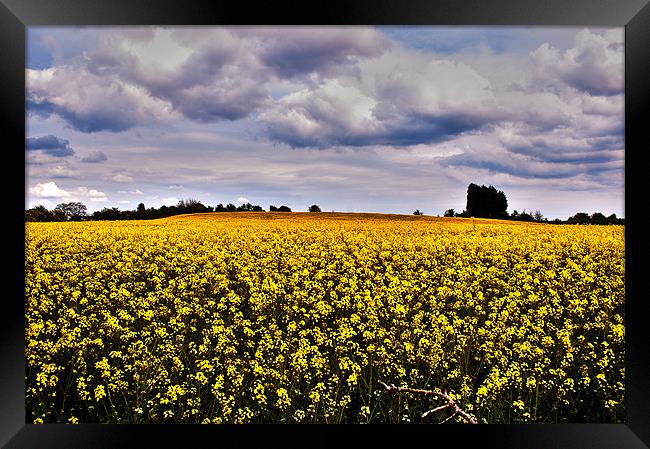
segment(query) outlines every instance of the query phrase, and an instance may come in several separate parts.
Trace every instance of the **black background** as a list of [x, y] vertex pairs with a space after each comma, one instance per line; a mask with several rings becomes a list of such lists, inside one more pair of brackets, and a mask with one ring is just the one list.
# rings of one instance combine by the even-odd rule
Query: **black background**
[[[650, 383], [648, 319], [645, 313], [646, 291], [645, 258], [650, 248], [650, 205], [647, 201], [648, 179], [645, 153], [649, 151], [647, 118], [650, 101], [650, 6], [646, 0], [497, 0], [466, 0], [354, 1], [305, 2], [274, 0], [260, 6], [252, 2], [144, 0], [0, 0], [0, 107], [2, 171], [0, 177], [4, 215], [0, 221], [2, 262], [0, 297], [3, 301], [0, 316], [4, 322], [0, 327], [0, 443], [10, 448], [218, 447], [236, 445], [269, 445], [318, 447], [342, 445], [432, 447], [524, 448], [639, 449], [650, 446]], [[39, 426], [25, 424], [24, 391], [24, 301], [24, 275], [25, 141], [25, 27], [41, 25], [148, 25], [224, 24], [450, 25], [625, 26], [625, 121], [626, 359], [626, 424], [452, 425], [433, 426], [427, 425], [259, 425], [237, 426], [166, 425], [80, 425], [52, 424]]]

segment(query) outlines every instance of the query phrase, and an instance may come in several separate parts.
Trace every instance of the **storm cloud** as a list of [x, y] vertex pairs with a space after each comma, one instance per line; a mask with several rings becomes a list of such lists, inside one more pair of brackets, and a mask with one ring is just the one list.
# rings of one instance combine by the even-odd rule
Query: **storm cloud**
[[88, 133], [103, 131], [120, 132], [136, 126], [164, 121], [170, 117], [171, 107], [167, 102], [153, 97], [143, 88], [126, 82], [115, 76], [101, 76], [93, 74], [82, 67], [62, 66], [39, 70], [27, 70], [28, 95], [27, 100], [27, 111], [46, 116], [57, 114], [76, 130]]
[[26, 141], [26, 146], [28, 150], [41, 150], [42, 152], [55, 157], [62, 157], [71, 156], [75, 154], [74, 150], [70, 146], [68, 140], [57, 137], [53, 135], [45, 135], [47, 136], [35, 137], [29, 137]]

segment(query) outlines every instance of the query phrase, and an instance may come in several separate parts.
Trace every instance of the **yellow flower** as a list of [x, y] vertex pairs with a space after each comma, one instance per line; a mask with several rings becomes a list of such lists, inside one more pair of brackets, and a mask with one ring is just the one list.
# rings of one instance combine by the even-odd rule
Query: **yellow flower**
[[[215, 214], [181, 216], [150, 221], [26, 223], [25, 258], [25, 317], [26, 405], [37, 417], [34, 422], [69, 421], [84, 409], [84, 421], [121, 422], [132, 420], [226, 423], [265, 422], [368, 422], [372, 408], [372, 421], [393, 422], [431, 406], [431, 398], [401, 392], [398, 401], [378, 388], [378, 381], [417, 388], [446, 388], [459, 404], [483, 422], [555, 420], [550, 403], [562, 405], [558, 421], [575, 420], [576, 399], [605, 405], [589, 411], [586, 421], [623, 421], [625, 408], [625, 243], [623, 226], [580, 226], [482, 220], [342, 214]], [[64, 409], [60, 410], [62, 393], [67, 391]], [[349, 407], [361, 408], [358, 416]]]
[[106, 393], [103, 385], [99, 385], [95, 388], [94, 392], [96, 401], [100, 401], [102, 399], [106, 397]]

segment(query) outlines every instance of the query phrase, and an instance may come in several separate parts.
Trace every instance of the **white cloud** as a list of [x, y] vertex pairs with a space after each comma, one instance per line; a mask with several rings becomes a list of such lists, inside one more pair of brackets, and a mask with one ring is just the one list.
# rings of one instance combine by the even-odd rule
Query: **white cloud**
[[624, 113], [624, 95], [608, 96], [592, 96], [586, 93], [582, 98], [582, 109], [585, 114], [593, 114], [598, 115], [623, 117]]
[[109, 180], [116, 183], [130, 183], [134, 182], [134, 179], [130, 176], [122, 173], [118, 173], [110, 177]]
[[85, 156], [81, 158], [81, 162], [88, 163], [97, 163], [102, 162], [107, 160], [107, 157], [105, 153], [101, 151], [92, 151], [88, 153]]
[[108, 201], [106, 194], [102, 192], [95, 189], [89, 189], [85, 187], [77, 187], [71, 194], [76, 197], [86, 198], [90, 201], [95, 202], [104, 202]]
[[611, 30], [603, 34], [594, 33], [587, 29], [583, 29], [575, 35], [574, 47], [563, 52], [547, 43], [542, 45], [530, 54], [535, 68], [536, 80], [539, 84], [554, 86], [561, 89], [565, 85], [595, 95], [607, 95], [618, 94], [623, 91], [623, 69], [624, 47], [622, 30]]
[[248, 203], [249, 201], [249, 199], [245, 197], [241, 197], [241, 196], [237, 198], [237, 202], [240, 203]]
[[80, 176], [80, 173], [76, 170], [73, 169], [68, 166], [62, 165], [58, 165], [47, 169], [46, 173], [50, 176], [57, 178], [76, 178]]
[[55, 182], [51, 181], [52, 182], [40, 183], [28, 189], [28, 194], [38, 198], [50, 199], [54, 198], [64, 200], [68, 202], [73, 201], [77, 201], [106, 202], [108, 199], [105, 193], [94, 189], [90, 189], [84, 186], [77, 187], [73, 190], [68, 191], [60, 188]]
[[48, 182], [46, 183], [41, 183], [29, 188], [28, 190], [29, 194], [33, 195], [40, 198], [61, 198], [65, 197], [70, 194], [64, 190], [60, 189], [55, 182]]
[[173, 197], [162, 198], [162, 204], [167, 206], [171, 206], [175, 205], [181, 200], [177, 199], [179, 198]]
[[[45, 159], [29, 168], [29, 175], [41, 178], [70, 178], [72, 179], [81, 177], [81, 173], [75, 169], [68, 163], [61, 164], [50, 160]], [[30, 162], [34, 163], [30, 157]]]

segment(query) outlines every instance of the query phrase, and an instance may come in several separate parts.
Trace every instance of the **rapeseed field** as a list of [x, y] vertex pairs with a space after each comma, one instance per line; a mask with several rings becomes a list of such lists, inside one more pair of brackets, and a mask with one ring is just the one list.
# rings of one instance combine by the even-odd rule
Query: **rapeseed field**
[[[360, 214], [308, 213], [220, 213], [126, 222], [27, 223], [25, 265], [26, 323], [26, 403], [29, 422], [192, 423], [420, 423], [422, 414], [438, 405], [430, 396], [386, 393], [378, 382], [424, 389], [446, 389], [461, 408], [482, 423], [619, 422], [624, 421], [624, 299], [625, 295], [624, 228], [620, 226], [553, 225], [481, 220]], [[444, 409], [425, 421], [438, 422], [446, 418]], [[457, 416], [448, 422], [464, 422]]]

